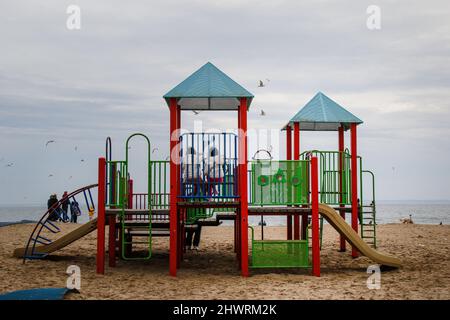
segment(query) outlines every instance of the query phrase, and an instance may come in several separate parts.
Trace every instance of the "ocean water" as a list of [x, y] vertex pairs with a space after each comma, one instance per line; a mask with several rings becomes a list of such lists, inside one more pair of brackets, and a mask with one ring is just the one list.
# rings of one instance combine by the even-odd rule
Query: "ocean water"
[[[381, 202], [377, 203], [377, 224], [398, 223], [401, 218], [406, 218], [411, 214], [415, 224], [438, 224], [441, 222], [444, 224], [450, 224], [450, 202], [414, 202], [391, 201], [387, 202]], [[46, 207], [42, 206], [0, 206], [0, 222], [9, 222], [25, 220], [31, 220], [35, 221], [39, 220], [46, 211]], [[284, 217], [270, 217], [268, 216], [263, 218], [268, 226], [280, 226], [286, 223]], [[78, 223], [84, 223], [89, 221], [86, 208], [81, 207], [82, 215], [78, 217]], [[251, 225], [257, 225], [262, 218], [253, 216], [248, 218]], [[222, 225], [229, 225], [229, 222], [225, 221]], [[350, 213], [346, 215], [350, 218]]]

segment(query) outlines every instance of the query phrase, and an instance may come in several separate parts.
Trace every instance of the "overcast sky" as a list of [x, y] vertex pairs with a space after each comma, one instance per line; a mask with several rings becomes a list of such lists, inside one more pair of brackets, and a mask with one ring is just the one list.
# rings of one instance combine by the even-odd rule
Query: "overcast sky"
[[[124, 139], [133, 132], [146, 133], [158, 149], [153, 156], [164, 159], [168, 153], [168, 109], [161, 96], [209, 60], [256, 96], [249, 114], [249, 129], [279, 129], [319, 90], [365, 121], [359, 128], [359, 152], [368, 168], [376, 173], [378, 199], [450, 200], [450, 89], [450, 3], [446, 0], [423, 1], [365, 0], [343, 1], [273, 1], [203, 0], [193, 1], [49, 0], [41, 1], [3, 0], [0, 9], [0, 204], [45, 203], [49, 193], [63, 191], [96, 182], [98, 157], [104, 154], [105, 137], [112, 136], [115, 158], [124, 158]], [[194, 120], [202, 120], [205, 128], [231, 128], [236, 126], [236, 113], [202, 113], [196, 117], [192, 112], [183, 114], [183, 125], [191, 128]], [[337, 148], [337, 134], [316, 132], [302, 134], [302, 149]], [[71, 3], [81, 7], [81, 30], [68, 30], [66, 9]], [[368, 6], [373, 4], [381, 7], [381, 30], [369, 30], [366, 25]], [[257, 88], [258, 79], [271, 79], [265, 88]], [[137, 144], [133, 149], [136, 157], [145, 153]], [[279, 140], [282, 151], [285, 139], [283, 134]], [[45, 148], [46, 140], [57, 141]], [[259, 116], [261, 108], [266, 112], [266, 117]]]

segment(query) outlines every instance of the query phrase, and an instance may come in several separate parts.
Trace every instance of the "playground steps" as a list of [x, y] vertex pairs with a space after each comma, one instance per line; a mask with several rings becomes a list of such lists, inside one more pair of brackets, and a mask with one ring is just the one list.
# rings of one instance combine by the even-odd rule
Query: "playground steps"
[[360, 229], [361, 237], [366, 243], [375, 248], [376, 248], [376, 211], [375, 204], [373, 203], [369, 205], [362, 205], [360, 208]]

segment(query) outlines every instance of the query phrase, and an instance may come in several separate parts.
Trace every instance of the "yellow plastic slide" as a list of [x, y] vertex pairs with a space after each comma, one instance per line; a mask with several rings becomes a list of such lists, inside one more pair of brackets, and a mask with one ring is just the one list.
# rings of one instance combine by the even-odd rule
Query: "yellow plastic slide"
[[[51, 253], [55, 251], [59, 250], [65, 247], [75, 241], [83, 237], [96, 229], [97, 229], [97, 220], [96, 218], [82, 225], [78, 228], [65, 235], [48, 245], [41, 245], [35, 247], [35, 252], [44, 253]], [[21, 258], [25, 252], [25, 248], [18, 248], [13, 253], [14, 257]], [[28, 249], [31, 250], [31, 247]]]
[[398, 258], [380, 253], [372, 248], [359, 237], [359, 236], [351, 227], [338, 213], [338, 212], [329, 206], [324, 204], [319, 204], [319, 212], [341, 235], [345, 237], [348, 242], [352, 245], [357, 248], [360, 253], [374, 261], [382, 265], [393, 267], [401, 267], [401, 262]]

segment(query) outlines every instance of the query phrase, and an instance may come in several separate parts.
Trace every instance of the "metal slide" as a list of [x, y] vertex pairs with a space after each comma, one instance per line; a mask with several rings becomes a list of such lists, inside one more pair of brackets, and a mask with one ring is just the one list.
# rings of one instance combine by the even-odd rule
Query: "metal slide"
[[[97, 229], [97, 218], [96, 218], [82, 225], [78, 228], [63, 236], [54, 241], [47, 245], [42, 245], [34, 247], [36, 251], [42, 254], [49, 254], [53, 252], [61, 249], [65, 247], [75, 241], [83, 237], [93, 231]], [[13, 254], [17, 258], [22, 258], [26, 252], [26, 248], [16, 248]]]
[[402, 265], [401, 261], [397, 258], [389, 255], [382, 254], [369, 246], [351, 227], [333, 208], [327, 205], [323, 204], [319, 204], [319, 213], [342, 235], [343, 235], [350, 244], [357, 248], [357, 249], [361, 254], [378, 263], [382, 265], [398, 268]]

